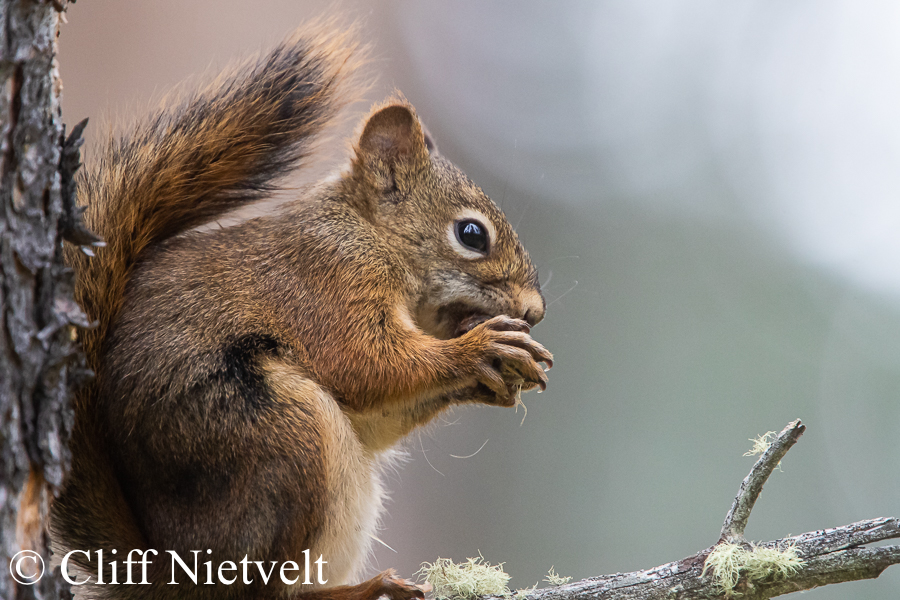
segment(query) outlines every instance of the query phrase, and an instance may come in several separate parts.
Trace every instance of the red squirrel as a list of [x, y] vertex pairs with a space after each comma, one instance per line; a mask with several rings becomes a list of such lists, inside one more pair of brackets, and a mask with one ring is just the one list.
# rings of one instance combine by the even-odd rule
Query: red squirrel
[[[514, 406], [521, 391], [545, 386], [553, 356], [529, 335], [546, 311], [536, 270], [505, 216], [484, 193], [436, 150], [410, 103], [396, 97], [375, 107], [363, 122], [344, 171], [299, 194], [278, 212], [225, 228], [196, 229], [227, 212], [271, 195], [281, 177], [308, 162], [316, 136], [346, 102], [361, 53], [345, 34], [298, 33], [260, 59], [248, 62], [177, 104], [160, 110], [125, 136], [111, 141], [79, 183], [79, 202], [87, 206], [86, 223], [107, 242], [92, 258], [73, 250], [67, 257], [77, 276], [76, 298], [98, 326], [78, 333], [96, 379], [77, 395], [72, 472], [51, 513], [55, 542], [82, 597], [129, 599], [296, 598], [307, 600], [408, 600], [426, 590], [387, 571], [356, 585], [382, 508], [381, 464], [402, 437], [451, 406], [468, 403]], [[196, 585], [172, 554], [200, 571]], [[322, 560], [305, 572], [304, 556]], [[114, 561], [119, 584], [110, 584]], [[134, 584], [124, 585], [127, 567]]]

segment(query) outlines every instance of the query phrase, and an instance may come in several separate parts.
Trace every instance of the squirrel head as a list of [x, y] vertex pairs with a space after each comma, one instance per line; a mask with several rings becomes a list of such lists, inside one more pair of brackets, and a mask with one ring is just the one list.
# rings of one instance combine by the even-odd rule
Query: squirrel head
[[536, 270], [513, 229], [500, 209], [454, 165], [440, 155], [418, 118], [413, 107], [400, 98], [375, 108], [365, 121], [355, 148], [355, 155], [349, 176], [354, 188], [353, 201], [362, 216], [379, 229], [416, 285], [408, 307], [422, 331], [443, 339], [462, 335], [482, 321], [501, 314], [526, 320], [533, 326], [544, 317], [545, 307]]

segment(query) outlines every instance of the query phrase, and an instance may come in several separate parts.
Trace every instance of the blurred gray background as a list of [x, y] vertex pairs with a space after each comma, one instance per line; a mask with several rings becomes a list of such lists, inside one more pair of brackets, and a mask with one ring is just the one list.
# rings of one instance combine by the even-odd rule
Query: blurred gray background
[[[551, 567], [574, 578], [648, 568], [712, 545], [741, 480], [752, 466], [748, 439], [801, 417], [810, 429], [769, 482], [751, 518], [747, 536], [763, 540], [900, 512], [900, 157], [900, 4], [891, 1], [827, 0], [716, 2], [708, 0], [591, 2], [369, 1], [326, 2], [209, 0], [83, 1], [71, 7], [60, 37], [65, 119], [70, 125], [89, 115], [89, 146], [102, 137], [105, 122], [123, 123], [144, 112], [174, 84], [273, 44], [309, 17], [341, 13], [362, 23], [362, 37], [374, 46], [371, 74], [379, 76], [371, 101], [400, 88], [415, 105], [445, 153], [505, 209], [541, 271], [550, 311], [534, 333], [558, 358], [547, 393], [525, 395], [528, 414], [478, 406], [457, 411], [408, 443], [410, 462], [389, 476], [392, 498], [381, 539], [397, 552], [378, 547], [372, 568], [396, 567], [405, 575], [439, 556], [461, 560], [480, 553], [491, 562], [504, 562], [514, 589], [534, 585]], [[896, 598], [900, 592], [900, 567], [875, 580], [809, 591], [815, 600]]]

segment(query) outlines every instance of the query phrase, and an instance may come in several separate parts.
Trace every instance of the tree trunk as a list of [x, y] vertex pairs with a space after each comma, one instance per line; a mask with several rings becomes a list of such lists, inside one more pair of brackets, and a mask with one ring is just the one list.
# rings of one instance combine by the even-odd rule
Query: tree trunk
[[[0, 0], [0, 312], [0, 532], [0, 597], [11, 600], [29, 598], [42, 599], [70, 597], [57, 569], [51, 574], [49, 555], [48, 509], [51, 497], [58, 493], [69, 464], [68, 438], [72, 423], [70, 390], [85, 374], [83, 360], [75, 346], [73, 325], [86, 325], [84, 316], [72, 298], [72, 272], [63, 265], [62, 238], [88, 243], [90, 237], [80, 233], [80, 212], [75, 208], [72, 173], [78, 166], [79, 131], [66, 142], [59, 107], [60, 82], [57, 74], [56, 43], [59, 19], [67, 0]], [[30, 581], [43, 561], [45, 574], [39, 581]]]

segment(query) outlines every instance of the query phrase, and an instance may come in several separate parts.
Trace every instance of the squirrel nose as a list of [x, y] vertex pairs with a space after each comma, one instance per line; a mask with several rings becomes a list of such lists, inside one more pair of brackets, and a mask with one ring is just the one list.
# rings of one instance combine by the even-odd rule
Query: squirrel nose
[[524, 313], [523, 318], [530, 326], [534, 326], [542, 320], [545, 314], [545, 303], [543, 298], [539, 292], [530, 292], [525, 298], [523, 304], [523, 309]]

